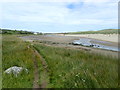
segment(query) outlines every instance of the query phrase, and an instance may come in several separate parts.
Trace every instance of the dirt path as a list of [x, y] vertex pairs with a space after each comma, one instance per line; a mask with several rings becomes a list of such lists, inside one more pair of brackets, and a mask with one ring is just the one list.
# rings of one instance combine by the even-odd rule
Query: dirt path
[[39, 54], [37, 50], [35, 50], [36, 55], [40, 58], [42, 64], [43, 70], [43, 72], [41, 74], [41, 83], [40, 88], [47, 88], [48, 82], [49, 82], [48, 71], [49, 71], [48, 68], [47, 64], [44, 58]]
[[38, 64], [37, 63], [35, 50], [30, 46], [27, 47], [29, 50], [30, 48], [33, 54], [32, 59], [33, 57], [34, 69], [34, 77], [33, 86], [33, 90], [36, 88], [40, 88], [39, 83], [38, 85], [39, 75]]
[[[34, 69], [34, 77], [33, 88], [47, 88], [47, 86], [49, 81], [48, 72], [48, 68], [46, 67], [48, 67], [45, 60], [44, 61], [44, 57], [43, 59], [42, 57], [37, 50], [33, 47], [30, 48], [33, 50], [33, 55]], [[39, 75], [39, 72], [38, 68], [41, 68], [37, 66], [39, 65], [38, 64], [36, 58], [37, 56], [41, 62], [42, 66], [42, 72], [41, 70]], [[40, 78], [40, 83], [41, 83], [39, 86], [38, 81]]]
[[39, 83], [38, 85], [39, 75], [38, 66], [36, 58], [36, 54], [34, 50], [33, 52], [33, 56], [34, 68], [34, 77], [33, 88], [40, 88]]

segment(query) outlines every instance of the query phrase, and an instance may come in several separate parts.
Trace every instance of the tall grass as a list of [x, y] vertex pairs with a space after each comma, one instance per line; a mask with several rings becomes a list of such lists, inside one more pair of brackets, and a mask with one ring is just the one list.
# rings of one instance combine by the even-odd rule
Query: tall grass
[[2, 34], [0, 34], [0, 89], [2, 89]]
[[[33, 84], [33, 62], [32, 58], [33, 60], [32, 56], [33, 54], [31, 50], [27, 47], [28, 45], [28, 43], [26, 43], [20, 40], [20, 39], [13, 35], [3, 35], [2, 42], [2, 66], [3, 76], [3, 80], [2, 80], [3, 82], [2, 87], [5, 88], [32, 88]], [[27, 74], [24, 72], [20, 73], [16, 78], [13, 74], [8, 75], [10, 74], [5, 74], [4, 71], [9, 68], [13, 66], [16, 66], [23, 67], [28, 69], [29, 73]]]
[[74, 50], [62, 48], [46, 46], [42, 45], [35, 44], [34, 46], [45, 59], [48, 65], [48, 67], [50, 71], [49, 73], [50, 79], [49, 87], [58, 88], [113, 88], [118, 87], [118, 79], [117, 66], [117, 62], [118, 60], [114, 58], [100, 55], [89, 53], [86, 51]]
[[[86, 51], [80, 50], [75, 50], [63, 48], [54, 47], [46, 46], [38, 44], [35, 44], [34, 47], [36, 48], [46, 61], [48, 65], [49, 71], [49, 81], [50, 81], [48, 86], [50, 87], [57, 88], [113, 88], [118, 87], [118, 77], [117, 68], [118, 70], [117, 64], [118, 60], [115, 58], [90, 53]], [[28, 47], [29, 43], [21, 41], [20, 39], [13, 35], [3, 35], [2, 42], [3, 43], [2, 46], [3, 50], [2, 51], [2, 63], [3, 85], [2, 83], [3, 88], [32, 88], [33, 84], [34, 75], [33, 74], [34, 67], [33, 60], [33, 53], [31, 49], [29, 48]], [[27, 75], [25, 72], [21, 72], [16, 78], [15, 76], [11, 74], [9, 75], [4, 73], [5, 70], [13, 66], [18, 66], [26, 68], [30, 71], [29, 72]], [[37, 60], [38, 64], [40, 77], [38, 81], [39, 85], [44, 79], [43, 68], [39, 59], [40, 58], [36, 56], [35, 59]]]

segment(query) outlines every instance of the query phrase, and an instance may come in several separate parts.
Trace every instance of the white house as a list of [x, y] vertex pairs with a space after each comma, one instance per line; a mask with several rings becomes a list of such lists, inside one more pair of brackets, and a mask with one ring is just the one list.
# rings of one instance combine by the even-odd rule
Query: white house
[[35, 35], [38, 35], [36, 34], [38, 33], [34, 32]]

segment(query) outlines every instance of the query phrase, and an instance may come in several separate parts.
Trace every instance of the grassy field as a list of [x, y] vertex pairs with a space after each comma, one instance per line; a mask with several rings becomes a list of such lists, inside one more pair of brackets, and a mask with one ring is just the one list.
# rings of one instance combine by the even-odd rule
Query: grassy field
[[[71, 49], [62, 48], [50, 46], [47, 46], [39, 44], [35, 44], [29, 48], [27, 47], [32, 44], [25, 42], [20, 39], [15, 36], [17, 35], [3, 35], [2, 42], [2, 66], [3, 78], [3, 82], [2, 87], [5, 88], [31, 88], [33, 87], [34, 73], [33, 51], [32, 50], [36, 49], [44, 59], [47, 63], [49, 71], [49, 72], [46, 73], [48, 74], [47, 79], [49, 79], [47, 83], [47, 87], [52, 88], [113, 88], [118, 87], [118, 69], [117, 65], [118, 61], [116, 58], [109, 57], [96, 54], [88, 53], [87, 51]], [[16, 77], [12, 74], [9, 75], [4, 73], [5, 70], [13, 66], [18, 66], [26, 68], [29, 70], [29, 73], [27, 74], [24, 72], [20, 74]], [[36, 56], [34, 59], [37, 60], [38, 67], [39, 73], [39, 78], [38, 82], [40, 86], [43, 81], [44, 81], [46, 77], [43, 66], [41, 63], [40, 58]]]
[[2, 35], [0, 33], [0, 89], [2, 89]]
[[[33, 67], [32, 54], [31, 50], [27, 48], [28, 44], [29, 43], [26, 43], [17, 38], [16, 36], [12, 35], [3, 35], [2, 40], [2, 64], [3, 78], [3, 82], [2, 87], [5, 88], [32, 88], [33, 84]], [[9, 75], [4, 73], [5, 70], [13, 66], [18, 66], [26, 68], [29, 70], [29, 73], [27, 74], [24, 72], [19, 75], [17, 76], [19, 77], [15, 77], [13, 74]]]
[[49, 87], [58, 88], [113, 88], [118, 87], [118, 76], [117, 69], [118, 71], [117, 64], [117, 59], [110, 57], [103, 56], [86, 52], [84, 51], [67, 49], [63, 48], [53, 47], [41, 45], [36, 44], [34, 46], [45, 59], [48, 65], [49, 71], [50, 82], [49, 83]]
[[119, 30], [120, 29], [104, 29], [106, 30], [94, 31], [90, 31], [78, 32], [73, 32], [67, 34], [116, 34], [120, 33]]

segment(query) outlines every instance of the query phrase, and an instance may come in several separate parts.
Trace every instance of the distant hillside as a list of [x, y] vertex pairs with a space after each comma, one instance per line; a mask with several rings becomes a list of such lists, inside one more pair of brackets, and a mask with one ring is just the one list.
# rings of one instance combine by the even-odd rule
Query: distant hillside
[[33, 32], [20, 30], [21, 31], [15, 30], [4, 29], [0, 29], [0, 33], [5, 34], [35, 34]]
[[[71, 32], [67, 34], [118, 34], [118, 30], [120, 30], [120, 29], [103, 29], [105, 30], [95, 31], [90, 31], [78, 32]], [[120, 33], [120, 32], [119, 31], [119, 33]]]

